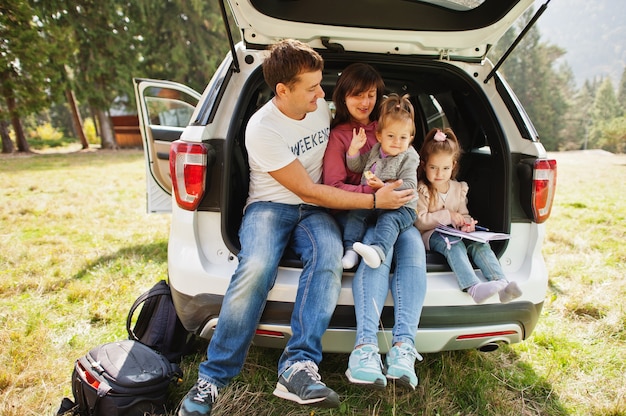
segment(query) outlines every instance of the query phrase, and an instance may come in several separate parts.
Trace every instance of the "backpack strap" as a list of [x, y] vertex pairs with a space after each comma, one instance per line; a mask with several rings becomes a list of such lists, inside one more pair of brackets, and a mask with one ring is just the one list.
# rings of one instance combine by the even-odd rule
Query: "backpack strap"
[[161, 280], [157, 284], [137, 298], [131, 307], [127, 317], [126, 328], [129, 335], [129, 339], [139, 341], [139, 339], [145, 332], [149, 323], [149, 320], [138, 319], [134, 330], [132, 327], [132, 318], [137, 308], [143, 303], [146, 302], [140, 313], [140, 317], [145, 314], [145, 316], [152, 316], [155, 310], [158, 305], [158, 301], [151, 301], [156, 297], [163, 295], [171, 295], [171, 292], [165, 280]]

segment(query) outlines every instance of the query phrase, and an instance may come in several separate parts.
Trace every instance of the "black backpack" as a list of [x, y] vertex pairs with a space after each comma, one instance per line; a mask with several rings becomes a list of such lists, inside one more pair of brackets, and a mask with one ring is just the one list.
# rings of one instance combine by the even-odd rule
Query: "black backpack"
[[[150, 347], [159, 352], [172, 362], [179, 362], [183, 355], [189, 353], [195, 336], [186, 330], [177, 315], [172, 299], [170, 288], [165, 280], [161, 280], [157, 284], [137, 298], [131, 307], [127, 319], [126, 327], [129, 335], [129, 339], [138, 341]], [[133, 316], [140, 305], [141, 307], [135, 326], [131, 328]]]
[[179, 367], [151, 348], [133, 340], [122, 340], [101, 345], [94, 348], [76, 361], [72, 376], [72, 387], [74, 402], [66, 397], [63, 401], [57, 415], [96, 416], [142, 416], [146, 414], [165, 414], [168, 410], [165, 408], [169, 385], [173, 383], [181, 383], [183, 374]]

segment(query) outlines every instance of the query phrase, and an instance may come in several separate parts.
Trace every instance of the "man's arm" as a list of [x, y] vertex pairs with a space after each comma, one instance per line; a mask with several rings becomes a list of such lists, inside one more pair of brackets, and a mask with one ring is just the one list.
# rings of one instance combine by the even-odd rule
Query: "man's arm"
[[[372, 195], [345, 191], [331, 186], [314, 183], [302, 165], [297, 159], [284, 167], [269, 173], [274, 179], [301, 198], [304, 202], [335, 209], [373, 209], [374, 200]], [[413, 190], [394, 191], [397, 187], [401, 185], [402, 181], [396, 181], [382, 188], [375, 193], [376, 208], [387, 209], [397, 209], [413, 198]]]

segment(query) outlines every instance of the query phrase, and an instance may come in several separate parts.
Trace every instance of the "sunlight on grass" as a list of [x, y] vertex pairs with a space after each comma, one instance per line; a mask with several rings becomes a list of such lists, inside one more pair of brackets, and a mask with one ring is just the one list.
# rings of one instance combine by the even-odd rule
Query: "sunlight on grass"
[[623, 243], [626, 231], [626, 202], [623, 197], [625, 190], [626, 157], [599, 152], [574, 152], [556, 154], [558, 162], [558, 184], [553, 213], [547, 224], [547, 235], [543, 250], [549, 270], [550, 288], [543, 316], [531, 339], [512, 348], [524, 355], [537, 371], [550, 378], [570, 414], [585, 415], [626, 414], [626, 391], [624, 329], [626, 313], [623, 300], [626, 295], [625, 269], [626, 251]]

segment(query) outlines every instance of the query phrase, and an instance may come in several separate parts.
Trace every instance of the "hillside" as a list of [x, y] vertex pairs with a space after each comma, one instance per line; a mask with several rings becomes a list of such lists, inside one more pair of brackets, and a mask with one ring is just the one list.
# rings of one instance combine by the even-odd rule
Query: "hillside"
[[[626, 3], [622, 0], [552, 0], [538, 22], [542, 41], [562, 47], [567, 51], [564, 59], [573, 70], [578, 86], [588, 79], [610, 76], [616, 87], [626, 66]], [[546, 0], [536, 0], [536, 10]]]

